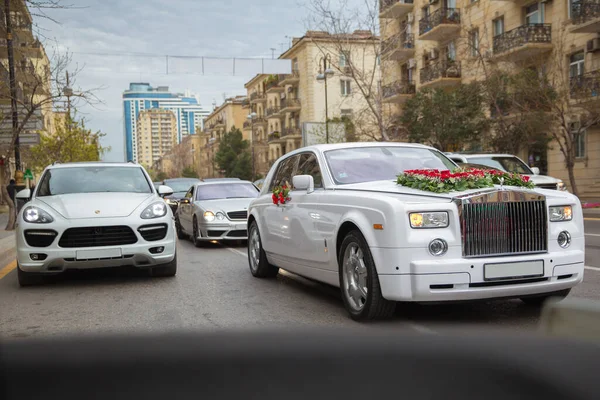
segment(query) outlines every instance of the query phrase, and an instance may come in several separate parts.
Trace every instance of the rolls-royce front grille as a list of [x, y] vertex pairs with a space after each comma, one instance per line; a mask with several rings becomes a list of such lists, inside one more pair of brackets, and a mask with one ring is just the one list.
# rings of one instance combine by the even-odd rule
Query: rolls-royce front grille
[[463, 256], [468, 257], [497, 256], [520, 254], [530, 254], [547, 252], [548, 248], [547, 219], [546, 202], [542, 200], [528, 201], [501, 202], [491, 203], [471, 203], [462, 205], [462, 238]]
[[66, 230], [62, 235], [59, 242], [59, 247], [69, 248], [92, 247], [114, 246], [134, 244], [138, 241], [137, 236], [129, 226], [103, 226], [101, 227], [91, 227], [71, 228]]
[[248, 218], [248, 214], [247, 211], [233, 211], [235, 212], [231, 212], [227, 213], [229, 219], [234, 220], [245, 220]]

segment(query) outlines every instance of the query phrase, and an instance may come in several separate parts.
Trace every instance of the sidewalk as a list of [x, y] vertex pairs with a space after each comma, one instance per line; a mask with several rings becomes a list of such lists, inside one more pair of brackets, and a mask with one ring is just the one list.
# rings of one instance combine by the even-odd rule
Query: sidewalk
[[14, 248], [16, 244], [15, 242], [14, 231], [5, 231], [4, 229], [8, 221], [8, 213], [0, 213], [0, 254], [4, 254]]

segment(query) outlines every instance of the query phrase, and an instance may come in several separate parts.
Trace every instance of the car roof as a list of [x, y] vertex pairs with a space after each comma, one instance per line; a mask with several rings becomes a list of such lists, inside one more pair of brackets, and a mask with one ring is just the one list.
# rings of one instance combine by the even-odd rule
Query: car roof
[[59, 163], [55, 163], [47, 167], [53, 169], [65, 168], [82, 167], [122, 167], [139, 168], [143, 167], [139, 164], [135, 163], [117, 162], [111, 162], [96, 161], [92, 162], [79, 162]]
[[402, 147], [423, 148], [432, 149], [438, 151], [435, 148], [421, 144], [416, 143], [398, 142], [346, 142], [348, 143], [326, 144], [320, 144], [303, 147], [293, 151], [296, 152], [302, 152], [310, 149], [315, 150], [322, 152], [339, 149], [363, 148], [368, 147], [383, 147], [381, 146], [390, 147]]
[[165, 179], [164, 182], [171, 181], [200, 181], [200, 179], [196, 178], [171, 178], [169, 179]]
[[217, 180], [213, 181], [201, 181], [196, 184], [196, 186], [211, 185], [217, 184], [222, 185], [226, 184], [239, 183], [246, 183], [253, 184], [252, 182], [245, 180], [232, 180], [224, 181], [220, 180]]
[[483, 157], [518, 157], [516, 156], [511, 154], [495, 153], [481, 153], [473, 154], [451, 153], [445, 153], [445, 155], [449, 157], [454, 156], [461, 156], [466, 158]]

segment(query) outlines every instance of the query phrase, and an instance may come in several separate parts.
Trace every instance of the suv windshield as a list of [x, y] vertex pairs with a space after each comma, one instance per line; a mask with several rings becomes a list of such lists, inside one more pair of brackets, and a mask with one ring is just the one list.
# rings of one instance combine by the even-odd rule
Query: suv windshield
[[182, 192], [186, 192], [195, 184], [199, 182], [199, 180], [195, 179], [191, 179], [189, 180], [166, 180], [164, 184], [172, 189], [174, 193]]
[[202, 201], [203, 200], [230, 199], [233, 198], [254, 198], [258, 197], [259, 192], [255, 186], [249, 183], [232, 183], [228, 184], [215, 184], [198, 186], [196, 196], [196, 200]]
[[141, 168], [127, 167], [116, 167], [95, 166], [91, 167], [71, 167], [50, 169], [46, 171], [39, 184], [36, 196], [48, 196], [79, 193], [114, 192], [147, 193], [149, 194], [153, 192], [152, 188]]
[[488, 157], [476, 157], [468, 159], [469, 163], [480, 164], [484, 165], [504, 171], [514, 173], [529, 175], [533, 175], [533, 173], [528, 166], [519, 159], [515, 157], [498, 157], [490, 156]]
[[334, 180], [338, 184], [347, 184], [383, 180], [395, 180], [398, 174], [406, 170], [421, 169], [428, 169], [451, 170], [455, 169], [456, 165], [441, 153], [425, 148], [421, 148], [390, 146], [376, 147], [352, 148], [337, 150], [333, 150], [325, 152], [326, 159]]

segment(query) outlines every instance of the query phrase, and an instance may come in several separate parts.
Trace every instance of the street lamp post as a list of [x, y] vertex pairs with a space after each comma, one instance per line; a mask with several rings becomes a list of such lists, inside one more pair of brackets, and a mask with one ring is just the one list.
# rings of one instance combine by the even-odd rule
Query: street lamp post
[[251, 112], [248, 116], [247, 118], [251, 121], [251, 140], [252, 162], [252, 181], [255, 181], [256, 172], [255, 163], [255, 145], [254, 141], [255, 137], [254, 128], [254, 120], [257, 116], [256, 112]]
[[[319, 81], [324, 81], [325, 101], [325, 116], [326, 138], [326, 143], [329, 143], [328, 113], [328, 100], [327, 79], [335, 74], [331, 67], [331, 56], [329, 53], [322, 57], [319, 61], [319, 72], [316, 78]], [[326, 65], [329, 60], [329, 67]]]

